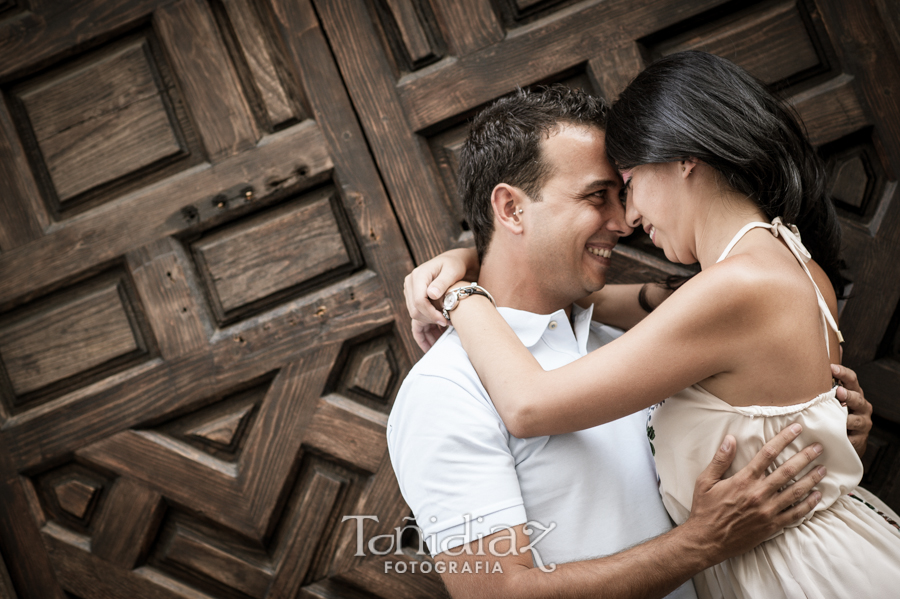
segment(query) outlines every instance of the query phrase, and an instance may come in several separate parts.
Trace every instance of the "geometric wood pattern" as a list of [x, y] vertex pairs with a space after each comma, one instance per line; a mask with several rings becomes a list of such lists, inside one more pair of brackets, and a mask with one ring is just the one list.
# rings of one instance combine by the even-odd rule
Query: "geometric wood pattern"
[[58, 483], [55, 487], [54, 490], [58, 503], [62, 509], [77, 518], [82, 519], [87, 512], [92, 500], [96, 497], [99, 487], [93, 484], [84, 482], [77, 480], [69, 480]]
[[[355, 556], [355, 530], [340, 521], [345, 514], [378, 514], [373, 534], [389, 533], [407, 513], [387, 458], [385, 435], [386, 413], [415, 348], [407, 326], [394, 325], [403, 315], [402, 278], [413, 264], [311, 3], [175, 0], [89, 1], [76, 4], [30, 2], [15, 24], [0, 22], [0, 172], [9, 176], [10, 193], [0, 195], [0, 390], [4, 396], [0, 437], [0, 554], [29, 557], [4, 561], [18, 596], [30, 597], [295, 597], [305, 592], [368, 597], [444, 596], [438, 577], [371, 576], [383, 563]], [[357, 386], [343, 393], [350, 377]]]

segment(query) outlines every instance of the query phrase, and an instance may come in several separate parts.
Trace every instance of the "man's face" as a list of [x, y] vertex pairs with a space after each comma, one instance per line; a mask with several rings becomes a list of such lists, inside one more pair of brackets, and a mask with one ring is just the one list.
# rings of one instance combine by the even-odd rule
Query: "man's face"
[[530, 211], [525, 241], [529, 269], [548, 296], [570, 303], [602, 288], [606, 282], [606, 274], [610, 265], [611, 251], [620, 237], [632, 232], [625, 222], [624, 209], [619, 197], [622, 179], [606, 158], [604, 132], [594, 127], [562, 124], [556, 132], [542, 142], [542, 157], [550, 167], [550, 173], [542, 185], [541, 201], [528, 204], [526, 210]]

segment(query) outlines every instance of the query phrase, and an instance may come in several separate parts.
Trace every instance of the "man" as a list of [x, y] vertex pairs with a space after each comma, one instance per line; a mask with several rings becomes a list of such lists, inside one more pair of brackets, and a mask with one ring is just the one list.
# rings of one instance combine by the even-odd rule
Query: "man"
[[[579, 433], [529, 439], [516, 439], [507, 431], [451, 328], [412, 370], [400, 390], [388, 423], [388, 445], [402, 493], [412, 509], [453, 597], [568, 597], [695, 596], [689, 578], [703, 569], [749, 549], [809, 511], [819, 499], [812, 489], [825, 473], [813, 468], [804, 478], [780, 492], [823, 448], [810, 446], [766, 477], [766, 468], [798, 432], [786, 428], [750, 464], [728, 480], [720, 480], [734, 456], [735, 441], [729, 436], [696, 485], [692, 514], [687, 522], [673, 530], [658, 495], [654, 468], [646, 436], [646, 411]], [[605, 106], [581, 92], [556, 87], [537, 93], [523, 91], [495, 103], [476, 117], [460, 158], [460, 190], [481, 263], [479, 284], [489, 290], [508, 323], [545, 369], [562, 366], [615, 337], [615, 331], [591, 323], [592, 308], [582, 309], [572, 303], [604, 287], [612, 250], [619, 237], [630, 233], [619, 198], [621, 179], [606, 159], [604, 146]]]

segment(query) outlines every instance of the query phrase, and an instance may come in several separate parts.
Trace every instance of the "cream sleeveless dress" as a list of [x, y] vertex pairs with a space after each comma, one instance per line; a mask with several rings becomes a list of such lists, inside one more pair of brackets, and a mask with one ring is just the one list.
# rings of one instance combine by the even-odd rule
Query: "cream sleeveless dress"
[[[737, 456], [726, 477], [748, 464], [762, 446], [786, 426], [797, 421], [804, 431], [779, 457], [772, 469], [808, 445], [820, 441], [827, 450], [798, 479], [812, 468], [825, 464], [829, 473], [817, 487], [823, 496], [810, 516], [744, 554], [706, 570], [693, 578], [699, 598], [758, 599], [797, 598], [881, 598], [900, 597], [900, 532], [896, 525], [900, 518], [872, 494], [858, 487], [864, 469], [846, 434], [847, 409], [835, 398], [835, 388], [801, 404], [782, 407], [760, 406], [734, 407], [695, 384], [651, 409], [648, 431], [660, 480], [660, 490], [666, 509], [678, 525], [689, 517], [695, 480], [709, 463], [726, 433], [737, 438]], [[723, 260], [742, 236], [752, 228], [763, 227], [783, 238], [812, 281], [805, 263], [811, 258], [801, 243], [796, 227], [786, 227], [778, 217], [771, 223], [751, 223], [740, 230], [718, 260]], [[828, 341], [827, 326], [838, 329], [817, 286], [815, 287]]]

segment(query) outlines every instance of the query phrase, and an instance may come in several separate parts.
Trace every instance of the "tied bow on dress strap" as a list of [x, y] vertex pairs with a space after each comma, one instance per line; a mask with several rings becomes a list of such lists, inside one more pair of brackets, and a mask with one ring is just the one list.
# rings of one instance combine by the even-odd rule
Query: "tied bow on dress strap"
[[788, 225], [784, 223], [781, 217], [775, 217], [771, 223], [753, 222], [746, 224], [735, 236], [727, 246], [717, 262], [724, 260], [736, 244], [743, 237], [745, 233], [754, 228], [768, 228], [775, 238], [780, 237], [800, 263], [809, 278], [812, 282], [816, 292], [817, 300], [825, 325], [826, 347], [830, 355], [829, 338], [827, 331], [828, 325], [834, 330], [840, 343], [845, 341], [827, 305], [806, 264], [811, 259], [811, 255], [802, 243], [798, 228], [793, 224]]

